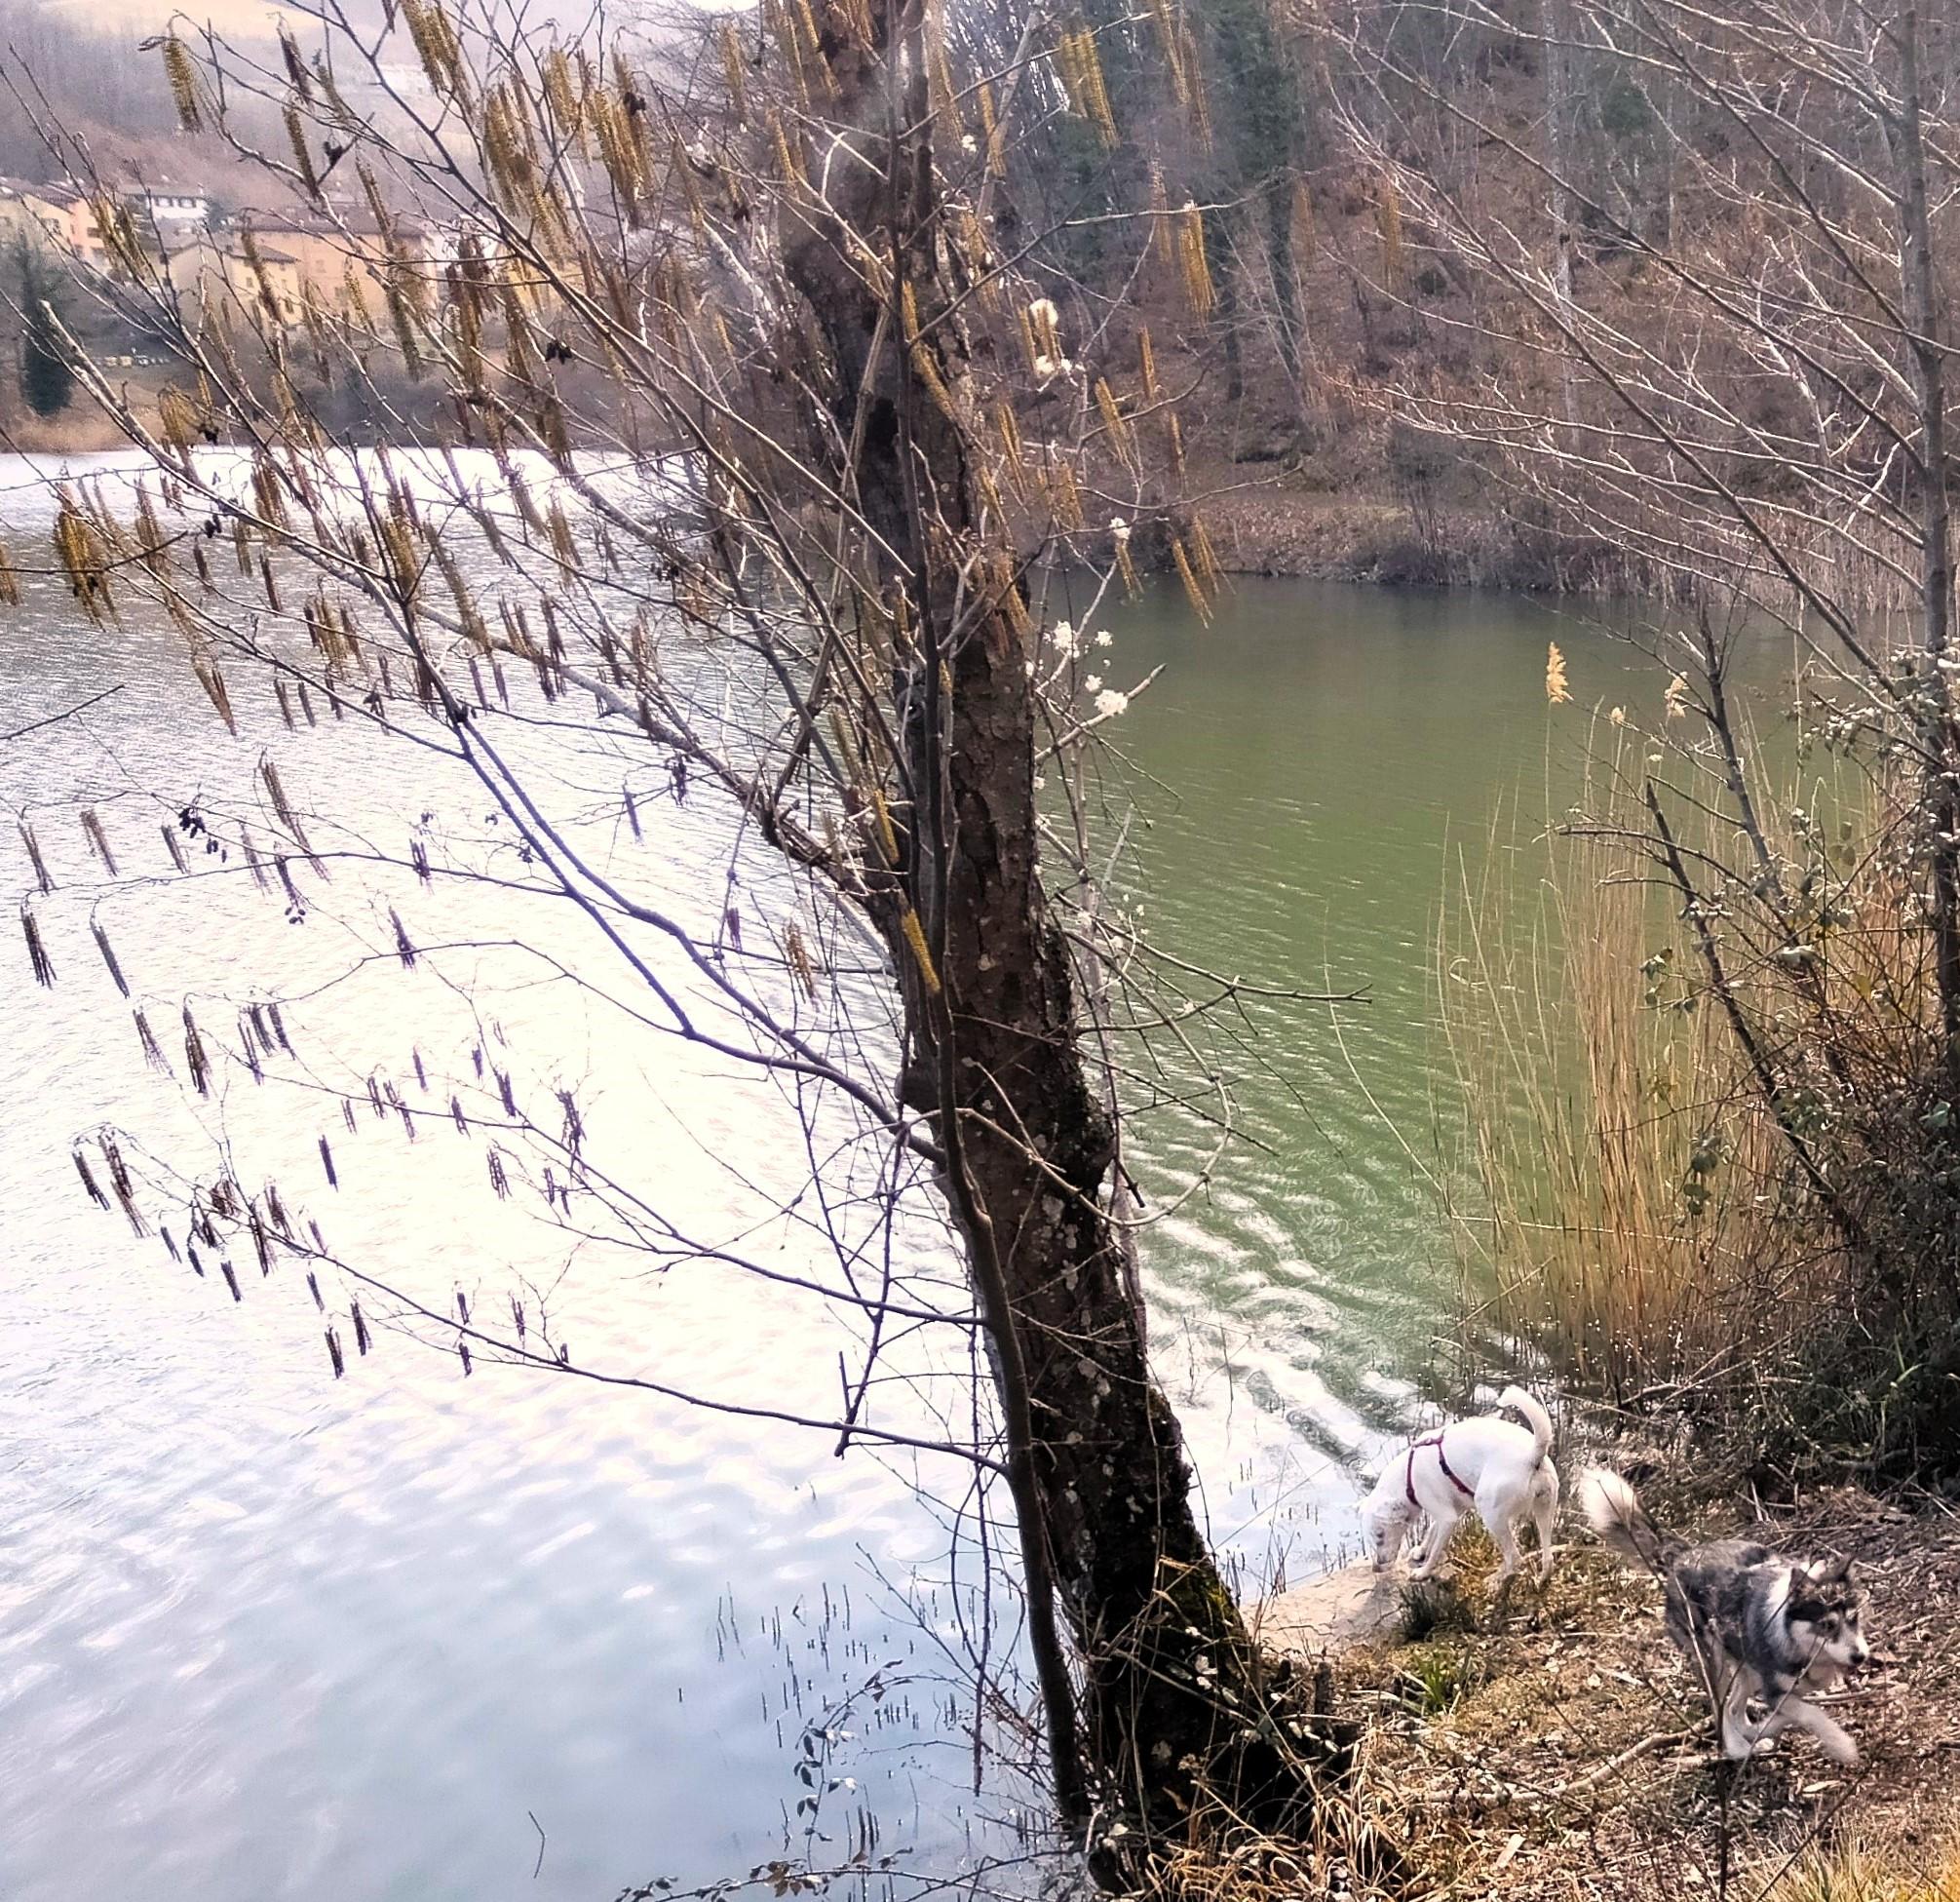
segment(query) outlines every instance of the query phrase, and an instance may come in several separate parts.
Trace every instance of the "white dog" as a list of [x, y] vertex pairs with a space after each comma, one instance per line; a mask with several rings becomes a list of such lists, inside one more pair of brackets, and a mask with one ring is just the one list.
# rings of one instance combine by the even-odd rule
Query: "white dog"
[[1550, 1453], [1554, 1426], [1544, 1408], [1533, 1396], [1515, 1384], [1504, 1391], [1498, 1405], [1520, 1416], [1529, 1429], [1493, 1416], [1453, 1422], [1418, 1440], [1389, 1464], [1361, 1509], [1377, 1571], [1386, 1571], [1418, 1517], [1428, 1524], [1409, 1575], [1416, 1580], [1433, 1574], [1463, 1514], [1474, 1505], [1501, 1554], [1500, 1588], [1520, 1565], [1516, 1529], [1527, 1516], [1536, 1524], [1540, 1579], [1548, 1575], [1553, 1564], [1552, 1536], [1559, 1501], [1559, 1481]]

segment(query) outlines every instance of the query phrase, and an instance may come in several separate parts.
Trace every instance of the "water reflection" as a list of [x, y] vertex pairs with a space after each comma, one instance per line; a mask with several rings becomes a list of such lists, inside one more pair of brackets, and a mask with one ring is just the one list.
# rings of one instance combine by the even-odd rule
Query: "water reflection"
[[[278, 732], [281, 771], [343, 847], [404, 857], [411, 835], [495, 856], [493, 814], [450, 761], [333, 721], [285, 737], [267, 693], [251, 694], [238, 744], [212, 722], [167, 629], [87, 627], [53, 582], [34, 580], [0, 642], [9, 728], [120, 682], [112, 701], [0, 752], [0, 790], [33, 824], [59, 890], [36, 907], [60, 982], [43, 992], [18, 974], [0, 1009], [0, 1077], [15, 1114], [0, 1159], [10, 1351], [0, 1382], [0, 1673], [8, 1718], [0, 1791], [0, 1888], [15, 1902], [135, 1891], [205, 1898], [604, 1896], [653, 1877], [707, 1881], [804, 1841], [796, 1766], [807, 1722], [849, 1701], [822, 1831], [939, 1869], [1017, 1844], [1012, 1779], [976, 1796], [956, 1662], [980, 1637], [971, 1554], [955, 1576], [947, 1531], [967, 1482], [942, 1460], [860, 1450], [841, 1462], [809, 1435], [615, 1390], [455, 1362], [389, 1334], [336, 1384], [304, 1290], [243, 1263], [241, 1303], [81, 1198], [68, 1139], [106, 1121], [134, 1131], [155, 1169], [227, 1148], [238, 1181], [277, 1180], [322, 1223], [335, 1251], [447, 1298], [543, 1302], [579, 1360], [684, 1375], [690, 1388], [828, 1417], [844, 1340], [820, 1305], [702, 1262], [658, 1274], [486, 1187], [484, 1145], [446, 1128], [443, 1078], [489, 1093], [500, 1067], [529, 1105], [575, 1092], [596, 1158], [658, 1184], [663, 1213], [797, 1272], [828, 1272], [808, 1227], [747, 1214], [803, 1185], [810, 1154], [782, 1093], [646, 1031], [563, 977], [587, 950], [576, 918], [343, 859], [302, 911], [227, 860], [175, 875], [160, 832], [180, 803], [249, 816], [259, 748]], [[1453, 1311], [1454, 1270], [1421, 1174], [1434, 1141], [1430, 931], [1452, 850], [1480, 834], [1493, 795], [1546, 762], [1542, 616], [1518, 606], [1250, 586], [1202, 634], [1168, 596], [1114, 617], [1113, 679], [1171, 663], [1119, 730], [1149, 805], [1134, 894], [1178, 955], [1272, 985], [1371, 989], [1335, 1039], [1324, 1011], [1250, 998], [1228, 1061], [1236, 1117], [1252, 1140], [1149, 1237], [1146, 1261], [1159, 1363], [1189, 1426], [1215, 1532], [1252, 1574], [1310, 1569], [1345, 1535], [1357, 1466], [1406, 1421], [1432, 1331]], [[287, 997], [296, 1086], [261, 1088], [234, 1070], [210, 1106], [184, 1084], [179, 1010], [227, 1035], [243, 1001]], [[649, 799], [639, 839], [614, 826], [604, 850], [656, 887], [717, 902], [729, 840], [700, 810]], [[1138, 1125], [1133, 1166], [1159, 1199], [1210, 1168], [1211, 1130], [1174, 1111]], [[934, 1438], [955, 1365], [920, 1358], [884, 1417]], [[176, 1070], [153, 1072], [89, 933], [102, 923]], [[0, 472], [0, 509], [17, 555], [51, 514], [19, 462]], [[375, 1067], [418, 1114], [340, 1117]], [[603, 753], [582, 759], [596, 816], [630, 768]], [[77, 819], [96, 810], [120, 863], [111, 882]], [[433, 954], [401, 969], [390, 908]], [[1566, 632], [1575, 670], [1627, 663]]]

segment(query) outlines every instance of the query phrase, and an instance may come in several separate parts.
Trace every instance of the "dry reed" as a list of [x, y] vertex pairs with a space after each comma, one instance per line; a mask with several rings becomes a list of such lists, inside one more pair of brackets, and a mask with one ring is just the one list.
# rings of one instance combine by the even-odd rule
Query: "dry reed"
[[[1605, 743], [1579, 800], [1587, 819], [1526, 839], [1516, 818], [1494, 825], [1480, 876], [1456, 894], [1440, 940], [1441, 1019], [1465, 1105], [1462, 1160], [1469, 1192], [1454, 1226], [1501, 1332], [1538, 1344], [1567, 1371], [1622, 1400], [1691, 1389], [1767, 1361], [1785, 1343], [1792, 1280], [1833, 1272], [1840, 1251], [1791, 1182], [1790, 1145], [1718, 1004], [1681, 903], [1646, 853], [1641, 783], [1654, 742], [1625, 724], [1599, 720], [1594, 733]], [[1876, 990], [1911, 995], [1916, 978], [1899, 969], [1898, 890], [1874, 873], [1837, 894], [1865, 925], [1835, 932], [1828, 969], [1812, 973], [1738, 952], [1729, 987], [1751, 1021], [1775, 1023], [1792, 986], [1867, 998]], [[1734, 828], [1710, 814], [1687, 844], [1715, 856], [1733, 844]], [[1789, 836], [1777, 845], [1800, 864], [1803, 841]], [[1782, 1053], [1795, 1074], [1803, 1053]]]

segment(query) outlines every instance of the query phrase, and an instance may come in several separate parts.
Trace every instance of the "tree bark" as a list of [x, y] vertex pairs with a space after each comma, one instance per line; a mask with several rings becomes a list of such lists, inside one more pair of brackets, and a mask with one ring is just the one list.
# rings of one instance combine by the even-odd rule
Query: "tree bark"
[[1944, 1085], [1950, 1111], [1960, 1115], [1960, 794], [1952, 780], [1960, 750], [1950, 690], [1940, 665], [1951, 647], [1953, 586], [1942, 337], [1928, 200], [1927, 164], [1923, 136], [1918, 16], [1908, 8], [1894, 27], [1901, 53], [1900, 114], [1893, 134], [1900, 175], [1902, 283], [1919, 421], [1922, 642], [1929, 661], [1930, 713], [1925, 722], [1925, 791], [1934, 888], [1933, 931], [1943, 1047]]
[[[1313, 1726], [1306, 1701], [1265, 1667], [1199, 1532], [1179, 1425], [1147, 1368], [1139, 1315], [1127, 1291], [1124, 1243], [1105, 1211], [1116, 1135], [1083, 1063], [1072, 957], [1043, 886], [1037, 842], [1035, 645], [1010, 558], [983, 530], [975, 449], [960, 419], [967, 352], [938, 266], [936, 189], [922, 58], [891, 57], [919, 21], [899, 0], [873, 0], [871, 45], [827, 30], [824, 52], [838, 89], [832, 116], [859, 129], [854, 162], [831, 162], [826, 199], [786, 209], [784, 263], [831, 358], [830, 403], [854, 460], [841, 474], [883, 553], [872, 580], [912, 631], [895, 660], [899, 772], [910, 804], [893, 814], [900, 853], [871, 903], [904, 998], [907, 1102], [930, 1117], [945, 1158], [944, 1182], [992, 1346], [1059, 1799], [1079, 1823], [1093, 1797], [1160, 1824], [1178, 1823], [1211, 1786], [1278, 1821], [1304, 1814]], [[1080, 1690], [1058, 1683], [1042, 1625], [1050, 1586], [1076, 1651]], [[890, 295], [877, 293], [854, 259], [866, 252], [892, 266]], [[906, 288], [918, 328], [906, 337]]]

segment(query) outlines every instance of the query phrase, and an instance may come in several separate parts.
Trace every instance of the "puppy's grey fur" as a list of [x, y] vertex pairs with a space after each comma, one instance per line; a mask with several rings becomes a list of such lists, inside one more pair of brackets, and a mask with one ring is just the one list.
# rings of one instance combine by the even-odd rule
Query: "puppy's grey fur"
[[[1861, 1627], [1862, 1599], [1848, 1559], [1798, 1561], [1752, 1540], [1730, 1538], [1695, 1545], [1662, 1531], [1640, 1505], [1632, 1486], [1612, 1472], [1595, 1468], [1581, 1477], [1580, 1499], [1586, 1518], [1608, 1548], [1654, 1571], [1664, 1580], [1666, 1630], [1700, 1677], [1717, 1711], [1723, 1751], [1731, 1759], [1745, 1759], [1788, 1727], [1807, 1728], [1835, 1762], [1850, 1766], [1858, 1761], [1857, 1746], [1841, 1727], [1807, 1700], [1806, 1692], [1829, 1689], [1870, 1654]], [[1751, 1698], [1766, 1705], [1766, 1715], [1752, 1723], [1746, 1712]]]

